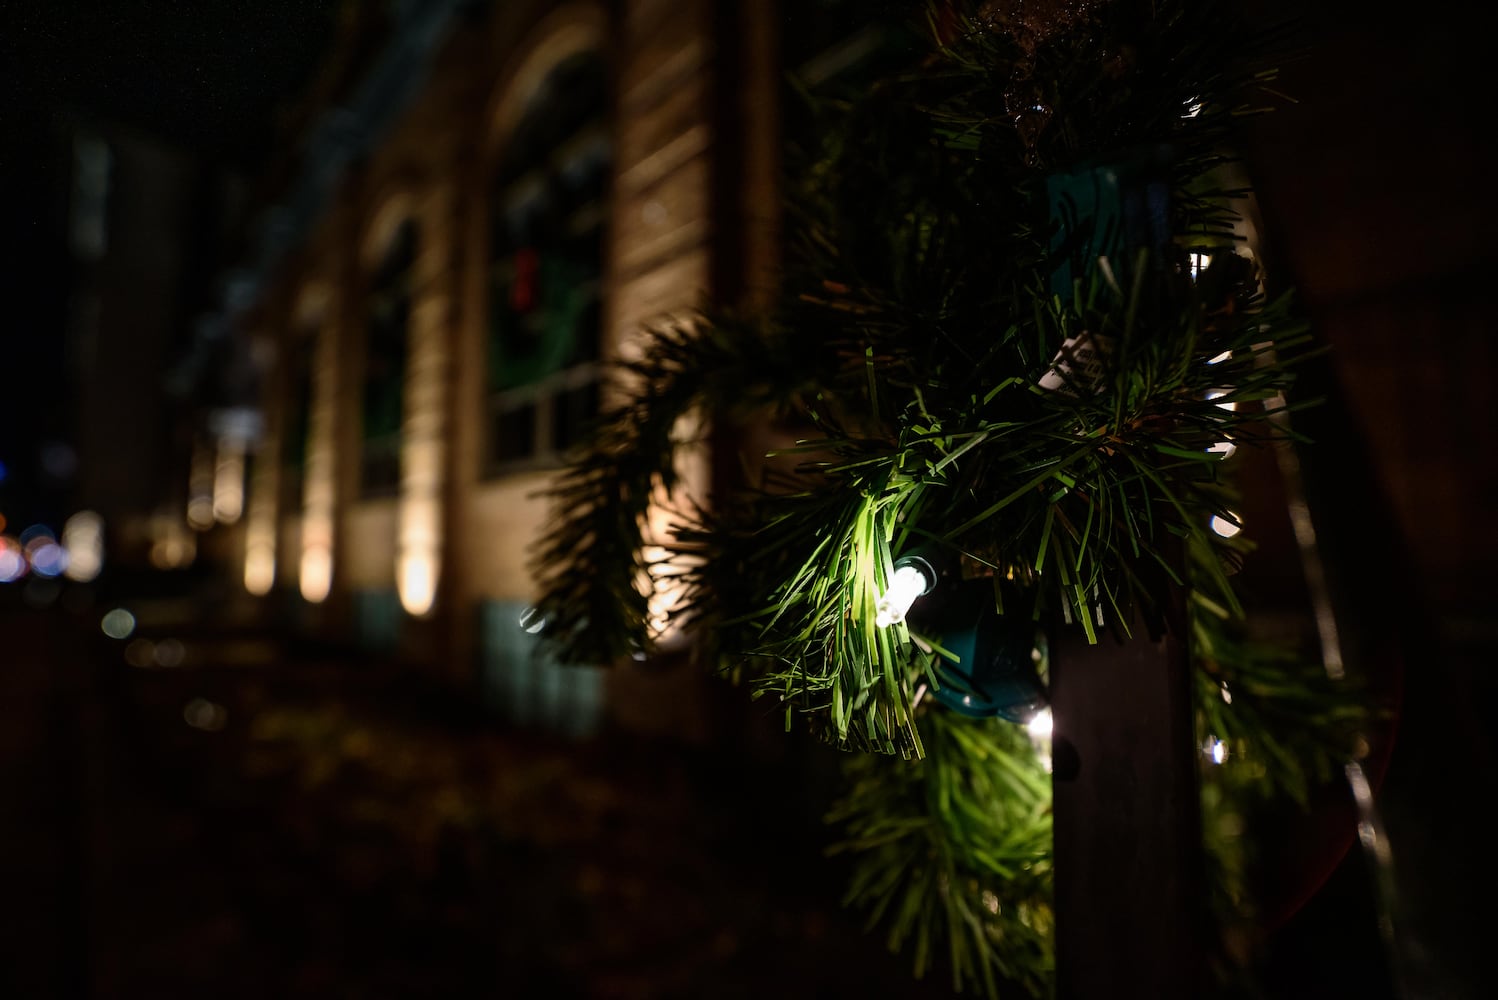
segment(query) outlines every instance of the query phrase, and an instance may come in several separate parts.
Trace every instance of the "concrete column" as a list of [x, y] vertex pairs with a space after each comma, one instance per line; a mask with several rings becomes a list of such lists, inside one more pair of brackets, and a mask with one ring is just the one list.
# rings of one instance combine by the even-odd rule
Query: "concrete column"
[[396, 583], [402, 607], [413, 616], [424, 617], [433, 610], [441, 577], [445, 510], [449, 337], [452, 297], [449, 287], [454, 237], [448, 207], [454, 194], [451, 182], [433, 185], [421, 198], [417, 212], [420, 235], [415, 271], [416, 288], [408, 331], [407, 365], [404, 380], [400, 486], [396, 546]]

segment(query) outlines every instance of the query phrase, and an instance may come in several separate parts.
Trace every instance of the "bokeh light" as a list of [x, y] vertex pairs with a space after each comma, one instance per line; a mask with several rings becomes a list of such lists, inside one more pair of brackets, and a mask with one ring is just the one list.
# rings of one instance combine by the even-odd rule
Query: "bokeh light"
[[186, 522], [194, 531], [206, 531], [215, 524], [214, 511], [214, 493], [216, 465], [212, 449], [200, 440], [195, 446], [190, 465], [188, 498], [186, 510]]
[[305, 547], [301, 557], [299, 577], [300, 591], [303, 599], [311, 603], [318, 603], [326, 599], [330, 591], [333, 571], [331, 551], [327, 547], [310, 545]]
[[243, 580], [246, 590], [253, 595], [262, 596], [270, 592], [274, 584], [275, 570], [275, 553], [273, 544], [257, 540], [255, 544], [247, 546], [245, 557]]
[[27, 572], [29, 567], [23, 549], [18, 541], [10, 536], [0, 535], [0, 583], [10, 583], [21, 579]]
[[122, 608], [115, 608], [106, 613], [101, 620], [101, 629], [108, 637], [116, 639], [125, 639], [134, 631], [136, 623], [135, 617], [128, 611]]
[[213, 519], [224, 524], [234, 524], [240, 519], [244, 504], [245, 448], [243, 440], [225, 437], [220, 443], [214, 471], [211, 506]]
[[202, 697], [196, 697], [189, 701], [183, 709], [183, 720], [191, 727], [205, 731], [218, 731], [224, 728], [227, 720], [227, 712], [223, 706]]
[[196, 537], [179, 516], [170, 510], [159, 510], [151, 519], [151, 532], [152, 542], [150, 557], [152, 565], [160, 569], [178, 569], [190, 565], [196, 557]]
[[29, 549], [34, 545], [46, 541], [55, 541], [56, 537], [52, 530], [44, 524], [32, 524], [20, 532], [19, 541], [23, 548]]
[[425, 553], [404, 553], [400, 560], [398, 580], [398, 594], [403, 608], [414, 617], [427, 614], [433, 606], [435, 598], [435, 583], [432, 559]]
[[62, 574], [68, 566], [67, 552], [53, 540], [41, 540], [29, 547], [27, 553], [33, 571], [37, 576], [45, 578], [54, 578]]
[[64, 525], [62, 543], [67, 559], [65, 573], [69, 579], [79, 582], [88, 582], [96, 578], [102, 569], [104, 553], [103, 536], [103, 518], [95, 512], [87, 510], [75, 513]]
[[181, 666], [185, 659], [186, 651], [184, 644], [179, 640], [172, 638], [166, 638], [155, 644], [153, 655], [154, 662], [157, 666], [165, 668], [173, 668]]

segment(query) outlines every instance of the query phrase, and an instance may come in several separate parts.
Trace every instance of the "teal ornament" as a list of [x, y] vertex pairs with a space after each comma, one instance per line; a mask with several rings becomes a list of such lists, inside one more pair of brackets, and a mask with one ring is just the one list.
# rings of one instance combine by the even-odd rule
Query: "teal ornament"
[[956, 713], [973, 718], [997, 717], [1024, 724], [1047, 704], [1043, 678], [1047, 668], [1047, 649], [1044, 634], [1034, 621], [1034, 595], [1006, 581], [999, 582], [1003, 613], [996, 598], [995, 580], [982, 579], [969, 581], [945, 580], [911, 615], [913, 629], [929, 635], [958, 661], [938, 654], [935, 671], [939, 685], [931, 692], [938, 702]]
[[1074, 282], [1092, 271], [1097, 258], [1131, 254], [1136, 249], [1165, 250], [1171, 243], [1170, 209], [1171, 149], [1163, 146], [1140, 149], [1107, 162], [1081, 165], [1074, 169], [1051, 174], [1045, 179], [1051, 230], [1050, 252], [1053, 264], [1049, 291], [1064, 301], [1071, 301]]

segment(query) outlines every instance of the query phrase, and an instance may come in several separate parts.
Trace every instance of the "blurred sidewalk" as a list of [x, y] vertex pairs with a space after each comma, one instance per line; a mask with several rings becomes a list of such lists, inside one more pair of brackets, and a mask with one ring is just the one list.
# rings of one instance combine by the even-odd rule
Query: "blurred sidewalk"
[[[838, 904], [843, 871], [821, 859], [820, 796], [803, 772], [809, 760], [755, 765], [723, 753], [609, 737], [585, 745], [496, 728], [471, 705], [388, 664], [334, 651], [301, 649], [275, 636], [207, 621], [192, 604], [137, 603], [138, 626], [126, 640], [109, 640], [98, 628], [105, 606], [36, 608], [0, 607], [5, 651], [0, 801], [7, 803], [0, 875], [10, 887], [1, 995], [24, 997], [732, 997], [952, 996], [939, 977], [921, 984]], [[813, 773], [832, 762], [809, 748]]]

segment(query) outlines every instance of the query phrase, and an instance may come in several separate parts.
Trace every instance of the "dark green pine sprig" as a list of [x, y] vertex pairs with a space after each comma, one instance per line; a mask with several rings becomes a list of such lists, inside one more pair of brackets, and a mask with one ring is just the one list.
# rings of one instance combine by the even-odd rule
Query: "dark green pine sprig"
[[1053, 969], [1051, 887], [1051, 782], [1023, 729], [997, 720], [973, 720], [938, 711], [921, 716], [929, 753], [922, 762], [905, 761], [874, 755], [851, 755], [845, 764], [846, 790], [827, 818], [842, 834], [831, 853], [851, 855], [852, 874], [844, 903], [866, 912], [870, 928], [883, 927], [892, 951], [909, 951], [918, 977], [939, 964], [949, 969], [954, 990], [977, 989], [992, 997], [1008, 986], [1032, 996], [1045, 995]]

